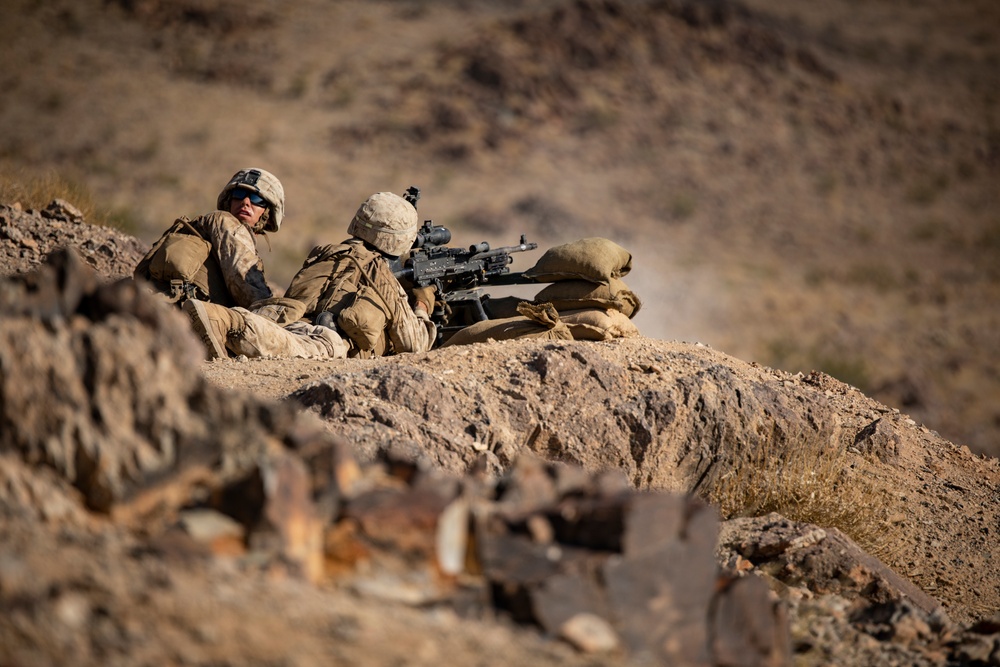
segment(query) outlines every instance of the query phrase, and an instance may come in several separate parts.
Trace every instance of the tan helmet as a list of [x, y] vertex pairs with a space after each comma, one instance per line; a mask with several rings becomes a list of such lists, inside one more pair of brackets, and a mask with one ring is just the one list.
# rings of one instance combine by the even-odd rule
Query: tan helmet
[[217, 203], [217, 209], [229, 211], [231, 191], [238, 187], [242, 187], [256, 192], [267, 201], [269, 205], [262, 218], [258, 228], [253, 231], [275, 232], [279, 230], [284, 214], [284, 191], [281, 182], [270, 172], [257, 168], [247, 168], [239, 171], [231, 178], [219, 195]]
[[411, 248], [418, 232], [418, 216], [415, 207], [400, 196], [390, 192], [380, 192], [369, 197], [359, 208], [348, 228], [348, 233], [366, 241], [387, 255], [398, 256]]

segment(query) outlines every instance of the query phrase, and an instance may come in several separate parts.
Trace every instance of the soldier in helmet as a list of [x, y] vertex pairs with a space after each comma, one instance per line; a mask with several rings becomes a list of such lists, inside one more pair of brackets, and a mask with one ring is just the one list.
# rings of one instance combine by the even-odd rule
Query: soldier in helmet
[[314, 248], [282, 297], [268, 299], [257, 303], [252, 311], [245, 308], [227, 308], [196, 299], [183, 305], [212, 359], [229, 355], [319, 358], [369, 357], [429, 350], [436, 341], [437, 329], [428, 314], [434, 310], [434, 288], [418, 288], [407, 295], [388, 263], [411, 248], [418, 232], [418, 217], [413, 204], [390, 192], [379, 192], [364, 201], [347, 228], [351, 237], [343, 242]]
[[144, 280], [176, 304], [194, 298], [227, 306], [249, 307], [255, 302], [272, 297], [272, 292], [265, 279], [262, 260], [257, 251], [256, 236], [279, 231], [284, 211], [284, 192], [281, 182], [272, 174], [260, 168], [246, 168], [235, 173], [218, 195], [216, 211], [193, 219], [179, 218], [153, 246], [134, 271], [134, 276]]

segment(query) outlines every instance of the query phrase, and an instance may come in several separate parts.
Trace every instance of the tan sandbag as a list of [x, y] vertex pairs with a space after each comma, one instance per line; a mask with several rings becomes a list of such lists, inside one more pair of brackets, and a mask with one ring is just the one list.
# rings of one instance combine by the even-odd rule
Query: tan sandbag
[[560, 312], [590, 308], [597, 308], [620, 311], [631, 319], [641, 309], [641, 300], [620, 278], [611, 278], [608, 284], [599, 284], [583, 280], [566, 280], [552, 283], [536, 294], [535, 303], [549, 302]]
[[377, 349], [383, 337], [388, 318], [388, 309], [376, 291], [368, 286], [361, 286], [352, 303], [341, 311], [337, 320], [338, 325], [360, 350], [367, 352], [371, 352]]
[[533, 300], [514, 296], [506, 296], [504, 297], [490, 298], [484, 302], [484, 308], [491, 319], [496, 320], [519, 316], [517, 309], [521, 303], [530, 302]]
[[634, 323], [622, 311], [591, 308], [572, 311], [560, 312], [559, 317], [568, 327], [575, 340], [607, 340], [615, 338], [627, 338], [641, 335]]
[[561, 320], [556, 310], [549, 304], [535, 305], [524, 302], [517, 307], [522, 316], [479, 322], [461, 329], [444, 342], [442, 346], [469, 344], [491, 340], [508, 340], [526, 338], [546, 340], [573, 340], [572, 333]]
[[619, 245], [605, 238], [591, 237], [551, 248], [545, 252], [532, 268], [524, 272], [525, 277], [541, 282], [553, 282], [565, 280], [585, 280], [597, 283], [608, 284], [612, 278], [618, 278], [630, 273], [632, 255]]

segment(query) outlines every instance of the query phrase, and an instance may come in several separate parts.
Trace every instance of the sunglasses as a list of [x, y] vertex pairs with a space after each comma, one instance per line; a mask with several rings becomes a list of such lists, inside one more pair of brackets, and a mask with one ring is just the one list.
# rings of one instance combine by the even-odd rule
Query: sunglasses
[[255, 192], [244, 188], [234, 188], [231, 193], [231, 198], [241, 202], [244, 198], [249, 198], [252, 204], [259, 207], [266, 207], [267, 203], [265, 199]]

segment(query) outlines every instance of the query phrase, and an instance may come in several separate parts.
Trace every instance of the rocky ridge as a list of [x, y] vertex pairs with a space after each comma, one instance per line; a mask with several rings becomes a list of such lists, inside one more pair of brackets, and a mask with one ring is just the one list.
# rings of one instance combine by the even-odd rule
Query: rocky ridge
[[[642, 338], [610, 343], [492, 343], [366, 362], [227, 360], [205, 363], [184, 319], [121, 278], [144, 248], [109, 230], [4, 207], [5, 233], [0, 239], [2, 256], [32, 261], [32, 271], [5, 265], [0, 298], [2, 441], [0, 595], [3, 662], [37, 664], [264, 663], [321, 664], [331, 658], [373, 664], [435, 664], [445, 657], [489, 664], [636, 664], [668, 659], [691, 664], [834, 664], [947, 665], [1000, 663], [1000, 622], [993, 616], [1000, 594], [993, 564], [1000, 474], [996, 459], [978, 457], [827, 375], [794, 375], [746, 363], [707, 347]], [[894, 502], [869, 515], [886, 523], [891, 568], [837, 530], [773, 515], [723, 521], [700, 500], [761, 449], [777, 457], [817, 440], [848, 465], [844, 485], [866, 476], [878, 502]], [[113, 249], [97, 274], [78, 258], [101, 247]], [[653, 593], [679, 601], [668, 611]]]

